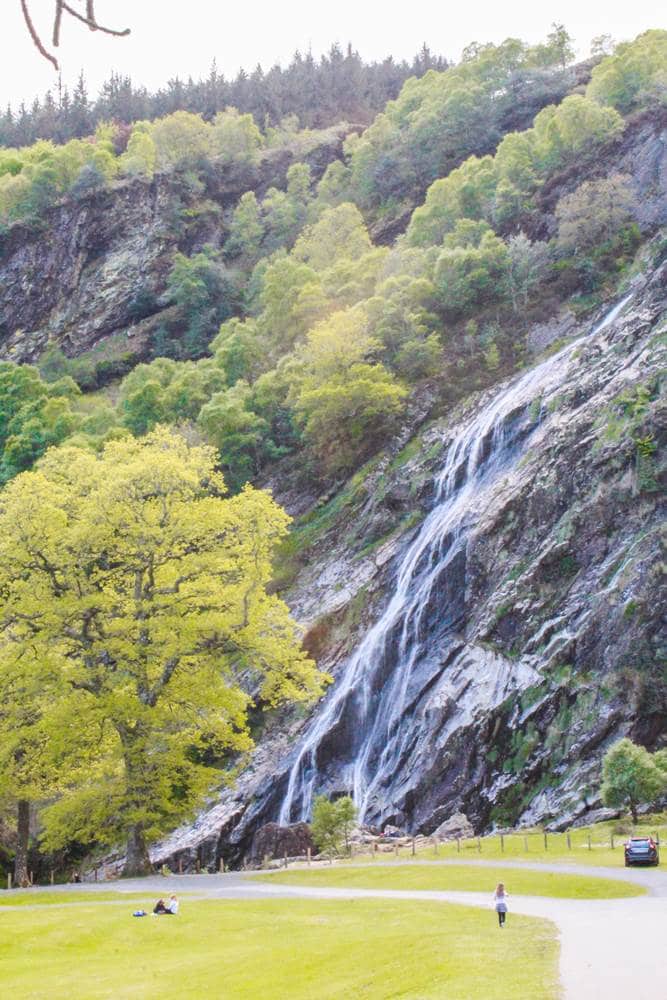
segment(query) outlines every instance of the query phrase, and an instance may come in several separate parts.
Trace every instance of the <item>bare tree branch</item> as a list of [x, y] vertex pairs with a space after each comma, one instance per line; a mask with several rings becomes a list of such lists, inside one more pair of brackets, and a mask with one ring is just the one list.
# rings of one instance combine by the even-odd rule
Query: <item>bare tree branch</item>
[[64, 0], [56, 0], [56, 6], [61, 8], [72, 16], [88, 26], [91, 31], [100, 31], [107, 34], [118, 37], [123, 37], [130, 34], [130, 29], [115, 30], [101, 25], [97, 22], [94, 12], [94, 0], [87, 0], [87, 14], [83, 15], [74, 9]]
[[[62, 25], [62, 20], [64, 12], [86, 25], [92, 31], [98, 31], [117, 37], [123, 37], [130, 34], [130, 29], [117, 30], [101, 25], [97, 20], [94, 7], [94, 0], [86, 0], [86, 13], [82, 14], [64, 0], [54, 0], [55, 4], [52, 34], [52, 42], [54, 49], [59, 47]], [[58, 70], [59, 64], [55, 56], [46, 49], [40, 38], [33, 21], [30, 10], [28, 0], [20, 0], [23, 17], [34, 45], [43, 57], [47, 59]]]
[[[38, 50], [48, 61], [52, 63], [55, 69], [59, 70], [59, 65], [55, 57], [48, 52], [43, 45], [37, 33], [32, 21], [28, 7], [27, 0], [20, 0], [24, 18], [34, 45]], [[57, 4], [56, 19], [58, 21], [59, 8]]]
[[52, 42], [55, 48], [59, 46], [59, 42], [63, 10], [61, 4], [56, 4], [52, 36]]

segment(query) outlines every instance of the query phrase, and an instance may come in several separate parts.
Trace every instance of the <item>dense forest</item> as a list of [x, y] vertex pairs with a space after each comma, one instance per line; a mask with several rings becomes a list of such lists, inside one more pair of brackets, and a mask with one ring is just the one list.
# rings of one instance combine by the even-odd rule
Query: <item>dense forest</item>
[[[137, 366], [121, 383], [114, 400], [84, 395], [118, 370], [87, 357], [67, 358], [54, 341], [34, 369], [3, 364], [2, 475], [5, 479], [26, 468], [50, 445], [69, 438], [98, 447], [112, 435], [145, 433], [159, 423], [192, 423], [217, 449], [228, 481], [239, 486], [277, 457], [298, 451], [303, 469], [316, 478], [345, 473], [369, 456], [395, 429], [415, 388], [433, 377], [443, 406], [523, 364], [525, 347], [519, 332], [565, 296], [586, 307], [632, 255], [641, 239], [628, 180], [619, 174], [583, 183], [555, 204], [550, 231], [540, 235], [539, 194], [559, 172], [590, 162], [625, 129], [624, 117], [660, 99], [666, 40], [664, 32], [650, 32], [598, 63], [586, 89], [540, 111], [529, 129], [502, 135], [492, 156], [472, 152], [499, 125], [519, 70], [534, 59], [533, 50], [513, 41], [472, 52], [461, 65], [411, 81], [366, 131], [347, 140], [344, 160], [335, 160], [315, 186], [305, 161], [290, 166], [284, 190], [270, 187], [261, 199], [248, 190], [227, 219], [223, 244], [175, 255], [162, 298], [140, 289], [131, 307], [136, 320], [170, 306], [152, 339], [154, 361]], [[215, 170], [249, 170], [272, 145], [307, 150], [316, 133], [275, 130], [264, 136], [251, 117], [230, 109], [208, 120], [185, 110], [131, 127], [118, 148], [118, 125], [99, 125], [93, 142], [75, 139], [62, 146], [45, 143], [0, 153], [0, 218], [38, 221], [54, 198], [87, 196], [122, 177], [149, 181], [158, 172], [171, 172], [194, 198], [197, 213], [220, 210], [207, 199], [208, 176]], [[374, 245], [367, 225], [396, 211], [396, 179], [405, 206], [428, 186], [425, 202], [414, 210], [405, 234], [391, 247]], [[194, 210], [176, 201], [172, 225], [182, 227]]]
[[[114, 77], [93, 104], [84, 85], [0, 120], [0, 252], [9, 251], [17, 233], [43, 233], [58, 206], [84, 206], [119, 191], [168, 191], [161, 221], [164, 243], [174, 248], [162, 287], [145, 283], [128, 293], [128, 327], [152, 320], [151, 335], [138, 356], [125, 348], [111, 359], [52, 337], [34, 364], [0, 361], [1, 586], [7, 599], [3, 625], [7, 663], [0, 728], [13, 732], [0, 760], [6, 798], [41, 801], [44, 845], [54, 851], [114, 845], [130, 830], [129, 849], [144, 864], [147, 844], [195, 808], [232, 755], [248, 749], [246, 684], [251, 662], [263, 664], [252, 677], [267, 705], [313, 699], [327, 681], [300, 650], [286, 607], [271, 591], [271, 553], [288, 523], [267, 495], [252, 489], [277, 468], [302, 487], [330, 493], [389, 442], [406, 423], [448, 413], [458, 402], [524, 367], [530, 359], [528, 331], [566, 302], [575, 316], [585, 316], [607, 297], [655, 231], [642, 225], [630, 177], [616, 170], [602, 174], [596, 166], [642, 115], [664, 108], [667, 31], [650, 31], [587, 64], [584, 83], [571, 70], [572, 48], [568, 33], [557, 26], [542, 46], [510, 39], [500, 45], [470, 46], [452, 67], [424, 49], [412, 64], [363, 64], [356, 53], [333, 50], [319, 62], [297, 55], [289, 67], [226, 81], [213, 70], [205, 82], [172, 83], [156, 96]], [[317, 173], [308, 158], [327, 129], [342, 120], [369, 127], [348, 132], [341, 154]], [[206, 703], [186, 693], [188, 675], [210, 684], [215, 657], [223, 657], [231, 679]], [[149, 544], [130, 478], [142, 467], [151, 501]], [[226, 563], [197, 532], [212, 520], [235, 547]], [[257, 183], [258, 172], [284, 152], [291, 163], [276, 183]], [[201, 612], [198, 589], [216, 578], [215, 595], [227, 610]], [[149, 637], [162, 658], [158, 677], [148, 682], [143, 649]], [[242, 195], [231, 205], [215, 200], [222, 181], [241, 178]], [[644, 434], [643, 489], [654, 491], [651, 439]], [[66, 714], [82, 719], [79, 732], [61, 740], [54, 735]], [[147, 790], [140, 762], [161, 749], [165, 768], [156, 764]], [[170, 594], [181, 603], [187, 626], [177, 643]], [[89, 529], [95, 504], [109, 515], [97, 534]], [[124, 688], [116, 667], [131, 660], [132, 690]], [[203, 221], [217, 236], [203, 243], [190, 236]], [[28, 659], [11, 658], [17, 642], [31, 645]], [[49, 521], [48, 551], [40, 548], [39, 525]], [[135, 570], [143, 544], [152, 561]], [[127, 698], [140, 722], [127, 724]], [[56, 636], [60, 662], [47, 653]], [[104, 552], [99, 563], [86, 562], [93, 550]], [[26, 763], [20, 740], [35, 750]], [[660, 260], [665, 241], [649, 250]]]
[[422, 77], [430, 69], [441, 71], [447, 68], [447, 61], [424, 46], [411, 62], [396, 62], [390, 57], [379, 63], [365, 63], [351, 45], [344, 51], [336, 44], [318, 60], [310, 54], [296, 53], [287, 68], [276, 65], [266, 72], [258, 65], [251, 74], [241, 70], [235, 79], [227, 80], [213, 65], [207, 78], [198, 81], [174, 79], [153, 95], [127, 77], [114, 73], [103, 85], [96, 99], [91, 98], [83, 72], [72, 93], [60, 83], [55, 93], [50, 90], [27, 109], [23, 104], [14, 110], [9, 106], [0, 118], [0, 146], [26, 145], [41, 139], [63, 142], [90, 134], [100, 122], [114, 121], [127, 123], [160, 118], [178, 111], [190, 111], [210, 120], [228, 107], [251, 114], [262, 127], [275, 126], [284, 118], [294, 116], [303, 128], [321, 128], [342, 121], [367, 125], [387, 102], [395, 98], [408, 77]]

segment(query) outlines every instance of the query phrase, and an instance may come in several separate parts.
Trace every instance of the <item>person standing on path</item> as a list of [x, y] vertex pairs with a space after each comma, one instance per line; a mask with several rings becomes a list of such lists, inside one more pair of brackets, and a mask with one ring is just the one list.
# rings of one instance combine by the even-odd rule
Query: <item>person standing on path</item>
[[508, 907], [507, 904], [508, 896], [503, 882], [497, 884], [493, 899], [495, 909], [498, 915], [499, 927], [504, 927]]

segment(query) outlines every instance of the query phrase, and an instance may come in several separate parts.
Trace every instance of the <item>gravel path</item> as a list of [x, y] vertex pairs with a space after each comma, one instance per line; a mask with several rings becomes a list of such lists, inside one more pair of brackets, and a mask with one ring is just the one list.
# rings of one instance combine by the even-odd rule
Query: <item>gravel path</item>
[[[667, 872], [651, 869], [618, 869], [540, 863], [534, 870], [587, 875], [631, 881], [645, 887], [649, 895], [627, 899], [599, 900], [573, 900], [512, 895], [507, 931], [511, 933], [511, 912], [550, 919], [558, 926], [561, 942], [560, 969], [564, 1000], [667, 1000]], [[372, 890], [293, 886], [254, 881], [251, 873], [230, 873], [223, 875], [185, 875], [53, 887], [55, 891], [90, 893], [106, 889], [135, 894], [164, 895], [171, 892], [192, 893], [201, 898], [238, 899], [294, 898], [333, 899], [365, 898], [404, 899], [461, 903], [491, 909], [492, 885], [487, 892]], [[530, 866], [523, 862], [502, 862], [502, 868], [525, 870]], [[498, 868], [499, 862], [475, 861], [465, 863]], [[426, 862], [445, 865], [452, 862]]]

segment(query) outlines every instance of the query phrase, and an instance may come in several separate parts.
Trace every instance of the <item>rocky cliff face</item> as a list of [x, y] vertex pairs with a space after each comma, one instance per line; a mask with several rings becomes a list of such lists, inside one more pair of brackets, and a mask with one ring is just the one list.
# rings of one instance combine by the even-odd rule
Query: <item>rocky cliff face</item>
[[[659, 391], [667, 315], [667, 262], [658, 236], [645, 255], [642, 273], [593, 320], [582, 325], [567, 311], [531, 331], [527, 341], [537, 356], [527, 373], [481, 395], [416, 434], [430, 401], [418, 399], [401, 439], [325, 502], [286, 494], [278, 477], [271, 484], [278, 499], [299, 515], [292, 548], [281, 568], [281, 585], [305, 632], [306, 645], [336, 682], [310, 715], [282, 714], [269, 720], [253, 757], [234, 788], [154, 850], [154, 860], [240, 863], [251, 854], [256, 829], [270, 821], [292, 822], [307, 816], [313, 794], [353, 792], [367, 822], [429, 833], [453, 813], [466, 812], [477, 830], [513, 823], [566, 824], [596, 806], [600, 757], [610, 742], [627, 733], [652, 747], [662, 744], [667, 726], [667, 686], [659, 664], [667, 643], [660, 631], [660, 444], [667, 422]], [[292, 157], [283, 151], [262, 160], [252, 174], [210, 176], [205, 200], [171, 177], [125, 184], [49, 210], [42, 230], [13, 226], [0, 245], [0, 356], [33, 361], [52, 337], [71, 355], [118, 342], [140, 359], [152, 329], [165, 318], [164, 284], [176, 249], [194, 253], [206, 243], [221, 244], [230, 210], [247, 188], [260, 193], [286, 173]], [[600, 161], [562, 175], [542, 191], [542, 213], [532, 236], [548, 237], [557, 199], [590, 176], [616, 170], [632, 177], [645, 233], [667, 223], [667, 151], [662, 113], [636, 120]], [[343, 130], [332, 135], [308, 156], [317, 177], [340, 152]]]
[[667, 689], [659, 664], [666, 637], [659, 632], [661, 515], [657, 445], [667, 424], [659, 390], [667, 316], [667, 263], [648, 266], [626, 295], [595, 322], [569, 326], [574, 341], [528, 373], [492, 391], [425, 431], [393, 460], [386, 456], [319, 515], [323, 527], [288, 598], [307, 630], [306, 641], [337, 681], [308, 720], [277, 720], [234, 790], [155, 850], [156, 859], [198, 855], [203, 862], [240, 861], [249, 851], [254, 830], [268, 820], [295, 821], [307, 815], [312, 794], [354, 792], [366, 823], [389, 823], [428, 834], [453, 812], [465, 811], [478, 831], [496, 825], [543, 822], [559, 827], [597, 806], [600, 757], [609, 743], [626, 733], [652, 746], [664, 739], [667, 726]]
[[167, 318], [163, 311], [170, 304], [164, 298], [167, 278], [176, 250], [191, 254], [208, 244], [218, 247], [224, 242], [229, 214], [242, 194], [251, 189], [262, 195], [270, 185], [282, 186], [289, 166], [298, 158], [310, 163], [313, 178], [318, 180], [328, 164], [340, 156], [348, 126], [341, 126], [322, 134], [318, 143], [305, 157], [285, 150], [268, 151], [254, 167], [220, 169], [207, 175], [205, 192], [178, 175], [158, 175], [151, 181], [124, 181], [80, 199], [63, 201], [46, 212], [37, 227], [16, 223], [0, 239], [0, 357], [20, 362], [35, 361], [51, 338], [70, 356], [79, 356], [99, 344], [114, 353], [127, 353], [140, 360], [152, 331]]

